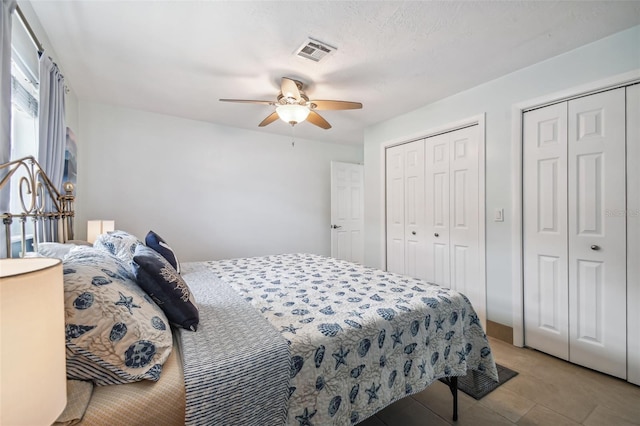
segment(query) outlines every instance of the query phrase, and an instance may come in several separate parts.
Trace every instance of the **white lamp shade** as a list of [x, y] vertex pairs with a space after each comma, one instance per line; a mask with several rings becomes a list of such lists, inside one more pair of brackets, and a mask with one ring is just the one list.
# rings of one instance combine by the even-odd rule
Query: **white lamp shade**
[[291, 123], [296, 124], [306, 120], [310, 112], [309, 108], [305, 106], [297, 104], [292, 104], [290, 105], [281, 105], [276, 108], [277, 113], [279, 118], [287, 123]]
[[41, 258], [26, 258], [22, 259], [0, 259], [0, 425], [49, 425], [55, 421], [66, 406], [65, 320], [62, 263], [59, 259]]
[[114, 231], [115, 227], [115, 220], [89, 220], [87, 224], [87, 241], [93, 244], [99, 235], [109, 232]]

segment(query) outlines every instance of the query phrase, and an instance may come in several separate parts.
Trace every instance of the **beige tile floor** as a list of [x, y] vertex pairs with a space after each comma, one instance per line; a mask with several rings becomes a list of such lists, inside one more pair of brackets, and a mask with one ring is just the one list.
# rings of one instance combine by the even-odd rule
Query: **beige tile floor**
[[564, 361], [531, 349], [519, 348], [490, 337], [491, 346], [497, 362], [520, 373], [518, 375], [478, 401], [459, 391], [459, 418], [457, 422], [451, 421], [452, 399], [447, 386], [437, 381], [424, 391], [395, 403], [360, 424], [364, 426], [414, 426], [423, 425], [446, 426], [451, 424], [481, 426], [518, 425], [543, 425], [556, 426], [567, 425], [604, 426], [640, 425], [640, 387], [626, 382]]

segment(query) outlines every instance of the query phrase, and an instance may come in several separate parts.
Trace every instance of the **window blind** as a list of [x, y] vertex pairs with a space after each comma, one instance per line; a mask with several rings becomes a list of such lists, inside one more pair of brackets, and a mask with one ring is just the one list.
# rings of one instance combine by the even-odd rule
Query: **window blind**
[[34, 118], [38, 116], [38, 100], [33, 96], [29, 92], [13, 74], [11, 77], [11, 95], [12, 103], [18, 107], [21, 110], [27, 113]]

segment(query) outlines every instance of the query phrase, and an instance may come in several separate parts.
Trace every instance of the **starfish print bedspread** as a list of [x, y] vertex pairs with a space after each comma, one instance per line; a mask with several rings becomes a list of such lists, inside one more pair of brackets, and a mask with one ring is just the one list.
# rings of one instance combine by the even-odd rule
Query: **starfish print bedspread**
[[465, 375], [468, 370], [480, 371], [497, 380], [496, 366], [485, 334], [470, 301], [462, 294], [412, 278], [365, 267], [352, 263], [310, 254], [289, 254], [206, 262], [207, 269], [229, 284], [257, 309], [282, 335], [290, 345], [291, 363], [287, 424], [298, 426], [356, 424], [404, 396], [421, 391], [439, 377]]

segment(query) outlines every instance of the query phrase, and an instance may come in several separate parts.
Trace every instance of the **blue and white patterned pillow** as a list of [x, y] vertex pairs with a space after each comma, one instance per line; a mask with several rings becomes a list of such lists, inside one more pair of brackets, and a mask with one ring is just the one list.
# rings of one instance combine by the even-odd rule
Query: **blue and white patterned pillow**
[[191, 331], [196, 331], [199, 320], [199, 312], [192, 294], [188, 286], [184, 280], [167, 260], [159, 253], [148, 247], [140, 245], [136, 249], [134, 258], [133, 267], [138, 285], [152, 298], [165, 313], [170, 322]]
[[149, 231], [145, 238], [146, 245], [154, 250], [164, 257], [173, 267], [180, 274], [180, 264], [175, 253], [171, 247], [167, 244], [165, 240], [153, 231]]
[[128, 265], [108, 252], [91, 247], [78, 247], [71, 250], [63, 261], [65, 296], [65, 314], [67, 357], [67, 377], [71, 379], [90, 380], [99, 385], [126, 383], [144, 380], [158, 380], [164, 363], [172, 349], [172, 336], [168, 321], [164, 313], [153, 301], [129, 276]]
[[130, 272], [130, 278], [134, 278], [131, 266], [135, 250], [138, 245], [144, 245], [144, 243], [135, 236], [125, 231], [118, 230], [99, 235], [94, 243], [94, 247], [108, 252], [125, 262]]

